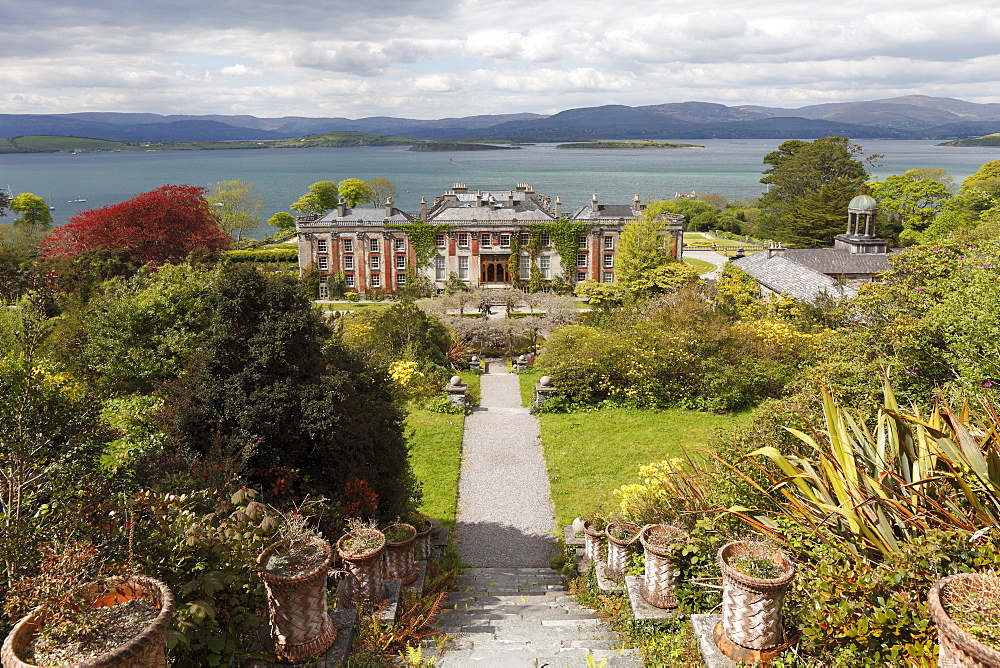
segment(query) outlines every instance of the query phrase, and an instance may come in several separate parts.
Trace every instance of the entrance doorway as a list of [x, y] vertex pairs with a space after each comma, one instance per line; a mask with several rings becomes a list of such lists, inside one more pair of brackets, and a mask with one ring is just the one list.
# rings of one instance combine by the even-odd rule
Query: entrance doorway
[[481, 256], [480, 263], [481, 274], [480, 279], [480, 283], [511, 283], [508, 265], [510, 255], [492, 255], [482, 257]]

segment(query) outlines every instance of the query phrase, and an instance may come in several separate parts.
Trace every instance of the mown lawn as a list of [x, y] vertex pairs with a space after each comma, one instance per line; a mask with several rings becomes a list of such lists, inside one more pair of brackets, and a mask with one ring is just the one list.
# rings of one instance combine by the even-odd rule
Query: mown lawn
[[423, 490], [423, 496], [420, 511], [449, 525], [454, 524], [456, 510], [464, 419], [463, 415], [442, 414], [414, 408], [406, 419], [406, 431], [410, 447], [410, 465]]
[[701, 274], [707, 273], [713, 271], [717, 266], [708, 261], [690, 258], [684, 258], [683, 262], [696, 270]]
[[590, 412], [539, 415], [543, 446], [548, 469], [558, 527], [571, 523], [575, 517], [593, 512], [611, 513], [617, 508], [618, 500], [613, 494], [613, 490], [625, 484], [638, 481], [638, 466], [668, 458], [689, 456], [695, 460], [704, 460], [707, 456], [705, 448], [713, 431], [718, 428], [732, 428], [745, 420], [748, 414], [721, 415], [680, 409], [653, 411], [622, 409], [603, 409]]

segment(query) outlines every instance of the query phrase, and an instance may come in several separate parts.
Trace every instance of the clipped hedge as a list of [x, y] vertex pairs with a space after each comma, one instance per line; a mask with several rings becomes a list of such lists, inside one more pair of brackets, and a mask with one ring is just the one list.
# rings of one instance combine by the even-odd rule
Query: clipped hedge
[[224, 253], [227, 258], [234, 262], [255, 262], [262, 263], [285, 262], [297, 262], [298, 258], [298, 253], [297, 249], [291, 248], [285, 249], [262, 249], [240, 250], [231, 250]]

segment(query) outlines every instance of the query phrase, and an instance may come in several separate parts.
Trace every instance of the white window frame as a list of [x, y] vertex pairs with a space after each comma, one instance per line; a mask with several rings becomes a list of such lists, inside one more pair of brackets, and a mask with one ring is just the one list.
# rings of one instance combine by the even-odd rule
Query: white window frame
[[604, 242], [603, 246], [604, 250], [614, 250], [614, 236], [604, 236]]
[[343, 251], [346, 253], [353, 252], [353, 238], [346, 238], [342, 240], [343, 246]]
[[369, 252], [379, 252], [379, 239], [376, 237], [369, 237]]
[[406, 273], [396, 273], [396, 284], [398, 288], [406, 288]]
[[371, 255], [369, 258], [369, 268], [376, 270], [380, 269], [380, 255]]
[[544, 232], [540, 234], [540, 246], [547, 249], [551, 244], [551, 239], [549, 233]]
[[539, 259], [539, 265], [544, 279], [549, 279], [551, 272], [551, 260], [550, 256], [541, 256]]
[[521, 280], [526, 280], [530, 279], [531, 257], [523, 255], [519, 259], [518, 270], [519, 268], [519, 275]]
[[577, 256], [577, 261], [576, 266], [579, 268], [587, 268], [587, 260], [588, 256], [584, 253], [579, 253]]
[[519, 235], [519, 241], [520, 245], [525, 246], [529, 245], [530, 240], [530, 234], [522, 231]]
[[395, 258], [395, 269], [406, 269], [406, 255], [396, 255]]
[[458, 246], [461, 248], [469, 248], [469, 233], [458, 233]]
[[613, 276], [614, 276], [613, 272], [603, 272], [602, 279], [603, 283], [612, 283], [613, 281]]
[[586, 272], [577, 272], [577, 277], [576, 275], [577, 281], [578, 283], [587, 280], [586, 276]]
[[354, 268], [354, 255], [344, 256], [343, 265], [344, 269], [348, 269], [353, 270]]
[[580, 235], [578, 242], [578, 249], [587, 249], [587, 239], [588, 239], [587, 235]]
[[603, 257], [603, 267], [609, 269], [614, 267], [614, 254], [605, 254]]
[[446, 245], [446, 238], [445, 234], [437, 234], [435, 238], [435, 245], [439, 248], [444, 248]]
[[328, 253], [327, 239], [317, 239], [317, 253]]
[[480, 245], [483, 247], [492, 247], [492, 233], [485, 232], [480, 234]]
[[345, 274], [345, 286], [349, 288], [355, 288], [355, 279], [354, 274]]
[[511, 235], [507, 233], [502, 233], [499, 235], [500, 239], [500, 248], [509, 248], [511, 244]]
[[458, 271], [459, 279], [468, 281], [469, 277], [470, 260], [469, 256], [459, 256], [458, 261]]
[[324, 300], [329, 298], [329, 288], [327, 283], [324, 279], [324, 281], [320, 281], [318, 289], [318, 298]]
[[438, 255], [435, 259], [435, 280], [442, 281], [446, 279], [446, 257]]
[[317, 266], [318, 270], [323, 271], [329, 271], [329, 261], [327, 257], [324, 256], [317, 258]]
[[394, 250], [398, 253], [405, 252], [405, 238], [394, 238]]
[[381, 288], [381, 275], [378, 273], [370, 274], [370, 283], [373, 288]]

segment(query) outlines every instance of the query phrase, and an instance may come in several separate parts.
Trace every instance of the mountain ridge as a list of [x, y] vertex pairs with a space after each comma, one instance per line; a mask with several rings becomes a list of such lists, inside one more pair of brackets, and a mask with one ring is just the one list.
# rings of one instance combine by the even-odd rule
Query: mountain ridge
[[1000, 131], [1000, 104], [983, 104], [952, 98], [911, 95], [875, 100], [815, 104], [795, 109], [754, 105], [736, 105], [691, 101], [634, 106], [612, 104], [568, 109], [547, 115], [530, 113], [493, 114], [434, 119], [375, 116], [356, 119], [294, 116], [270, 117], [214, 114], [196, 115], [129, 112], [78, 112], [63, 114], [0, 114], [0, 137], [31, 135], [83, 136], [122, 141], [257, 141], [286, 139], [327, 132], [350, 131], [400, 136], [414, 139], [532, 141], [624, 140], [628, 139], [789, 138], [812, 139], [835, 134], [854, 138], [961, 139]]

